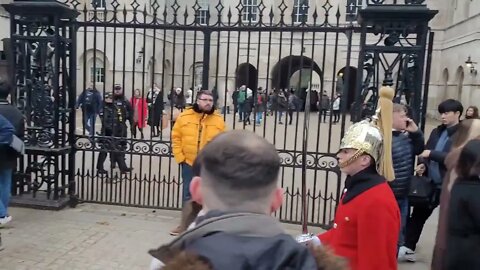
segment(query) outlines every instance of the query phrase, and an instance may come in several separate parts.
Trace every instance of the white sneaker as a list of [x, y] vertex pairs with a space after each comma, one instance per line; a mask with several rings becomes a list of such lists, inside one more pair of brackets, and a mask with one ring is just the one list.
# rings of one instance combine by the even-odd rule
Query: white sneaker
[[408, 249], [404, 246], [401, 246], [399, 249], [397, 259], [399, 262], [404, 261], [406, 261], [405, 254], [406, 256], [406, 249]]
[[0, 225], [4, 225], [11, 221], [12, 220], [12, 216], [6, 216], [2, 218], [0, 218]]
[[405, 249], [405, 257], [406, 261], [411, 262], [416, 262], [416, 256], [415, 251], [414, 251], [410, 249], [405, 247], [406, 251]]

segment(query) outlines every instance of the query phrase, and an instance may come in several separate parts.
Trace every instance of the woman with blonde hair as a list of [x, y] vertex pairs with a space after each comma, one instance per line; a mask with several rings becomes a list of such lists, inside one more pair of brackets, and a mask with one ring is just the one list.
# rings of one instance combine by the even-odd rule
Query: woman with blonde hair
[[461, 152], [464, 146], [472, 139], [480, 138], [480, 119], [470, 119], [462, 121], [459, 125], [458, 131], [455, 134], [452, 139], [452, 149], [445, 160], [445, 164], [448, 170], [448, 171], [442, 184], [442, 193], [440, 199], [440, 209], [437, 234], [433, 253], [432, 266], [432, 270], [443, 270], [447, 267], [445, 262], [446, 256], [448, 222], [448, 218], [451, 190], [453, 185], [456, 181], [458, 177], [455, 169]]

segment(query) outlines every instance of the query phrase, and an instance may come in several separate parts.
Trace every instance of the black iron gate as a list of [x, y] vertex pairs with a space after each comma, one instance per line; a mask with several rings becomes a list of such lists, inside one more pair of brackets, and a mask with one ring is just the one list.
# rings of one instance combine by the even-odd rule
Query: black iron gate
[[[55, 107], [48, 109], [58, 114], [51, 123], [63, 123], [63, 129], [30, 121], [30, 131], [40, 130], [65, 136], [69, 163], [57, 165], [58, 173], [44, 176], [31, 171], [36, 166], [45, 171], [36, 155], [47, 156], [46, 149], [57, 149], [49, 145], [41, 146], [38, 153], [29, 152], [28, 160], [35, 155], [36, 162], [23, 164], [15, 188], [18, 200], [45, 190], [48, 195], [55, 194], [54, 198], [78, 198], [83, 201], [144, 207], [174, 209], [181, 206], [181, 183], [179, 167], [172, 158], [170, 140], [171, 118], [190, 101], [188, 95], [202, 89], [214, 91], [216, 104], [230, 129], [247, 129], [265, 137], [276, 146], [282, 158], [281, 184], [285, 191], [284, 205], [276, 215], [283, 221], [299, 223], [302, 218], [302, 205], [307, 204], [307, 223], [326, 227], [332, 219], [341, 191], [342, 181], [335, 156], [341, 137], [351, 121], [368, 110], [368, 102], [374, 102], [377, 90], [382, 81], [395, 86], [401, 98], [407, 90], [414, 94], [415, 104], [427, 104], [421, 98], [428, 19], [416, 20], [415, 30], [401, 31], [413, 27], [407, 14], [391, 27], [378, 28], [388, 22], [368, 17], [368, 22], [358, 25], [355, 20], [359, 12], [383, 7], [383, 13], [388, 14], [383, 1], [348, 1], [347, 13], [344, 6], [334, 6], [327, 0], [319, 7], [306, 0], [280, 1], [270, 5], [261, 0], [204, 1], [196, 0], [194, 4], [184, 4], [179, 0], [162, 2], [153, 0], [147, 4], [139, 0], [126, 4], [115, 1], [97, 0], [84, 4], [74, 1], [66, 1], [72, 14], [80, 13], [75, 22], [60, 14], [44, 11], [43, 22], [34, 9], [22, 15], [17, 3], [9, 5], [12, 15], [12, 64], [34, 59], [42, 68], [53, 54], [38, 47], [30, 48], [31, 40], [49, 38], [63, 41], [45, 46], [59, 49], [58, 44], [65, 46], [58, 59], [45, 73], [64, 79], [61, 83], [38, 77], [44, 86], [41, 91], [27, 83], [31, 78], [28, 65], [12, 67], [17, 87], [16, 101], [31, 100], [30, 93], [42, 93], [44, 98], [53, 96], [44, 90], [52, 83]], [[128, 101], [137, 93], [138, 99], [132, 102], [143, 130], [129, 131], [125, 138], [106, 136], [102, 132], [103, 120], [76, 109], [73, 100], [90, 87], [98, 90], [103, 99], [116, 85], [121, 86]], [[240, 120], [232, 92], [243, 85], [251, 90], [252, 100], [250, 122]], [[131, 171], [123, 172], [112, 163], [98, 164], [99, 153], [124, 154]], [[259, 95], [276, 96], [281, 92], [296, 97], [301, 101], [284, 106], [278, 103], [256, 104]], [[389, 37], [406, 38], [411, 47], [397, 42], [366, 46], [371, 36], [382, 41]], [[390, 7], [397, 11], [410, 8], [426, 13], [429, 9], [413, 1], [400, 5], [394, 1]], [[380, 62], [378, 53], [371, 57], [371, 50], [386, 46], [385, 52], [401, 54], [399, 58], [387, 56]], [[34, 119], [46, 111], [35, 113], [39, 105], [26, 102], [27, 119]], [[54, 185], [58, 175], [66, 175], [70, 184]], [[340, 114], [333, 110], [332, 103], [341, 94]], [[77, 35], [67, 35], [66, 29], [57, 26], [67, 25]], [[51, 17], [59, 21], [52, 30]], [[41, 33], [31, 25], [45, 27]], [[32, 149], [39, 146], [35, 141], [28, 146]], [[408, 76], [413, 69], [415, 77]], [[98, 173], [103, 167], [107, 173]]]

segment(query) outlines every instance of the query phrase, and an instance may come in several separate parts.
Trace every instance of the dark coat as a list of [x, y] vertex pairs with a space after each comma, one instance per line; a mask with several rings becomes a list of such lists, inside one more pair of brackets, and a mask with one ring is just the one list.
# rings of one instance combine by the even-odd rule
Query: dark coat
[[424, 137], [422, 132], [420, 131], [413, 133], [406, 134], [395, 130], [392, 137], [392, 152], [393, 166], [395, 174], [395, 180], [389, 183], [396, 198], [399, 199], [405, 199], [408, 195], [412, 176], [414, 172], [414, 168], [415, 156], [421, 153], [424, 149]]
[[[93, 113], [98, 114], [101, 112], [102, 106], [102, 96], [98, 90], [89, 88], [82, 92], [78, 97], [76, 107], [78, 108], [82, 108], [83, 112], [86, 113]], [[92, 94], [92, 102], [91, 107], [87, 107], [85, 103], [86, 102], [87, 94]]]
[[[172, 253], [173, 259], [166, 265], [161, 270], [189, 270], [193, 269], [198, 270], [210, 270], [215, 269], [208, 260], [190, 252], [182, 251], [180, 252]], [[344, 260], [334, 254], [330, 249], [323, 247], [312, 247], [310, 251], [316, 262], [317, 266], [312, 270], [345, 270], [349, 269], [347, 265]]]
[[150, 126], [154, 126], [156, 127], [160, 126], [160, 124], [163, 114], [164, 106], [163, 91], [161, 91], [156, 94], [153, 92], [148, 94], [147, 101], [150, 105], [149, 112], [148, 123]]
[[[439, 163], [439, 167], [441, 179], [444, 179], [447, 169], [445, 165], [445, 159], [451, 148], [452, 142], [449, 138], [443, 150], [444, 151], [434, 151], [436, 145], [442, 133], [446, 128], [449, 136], [451, 138], [458, 128], [458, 125], [453, 126], [448, 128], [444, 125], [440, 125], [432, 131], [428, 140], [425, 146], [425, 149], [431, 150], [429, 160], [435, 161]], [[419, 163], [423, 163], [426, 165], [428, 165], [428, 160], [419, 159]], [[427, 168], [426, 174], [428, 177], [428, 167]]]
[[[24, 137], [24, 132], [25, 120], [24, 116], [21, 111], [14, 106], [10, 104], [6, 101], [0, 101], [0, 115], [4, 116], [11, 123], [15, 130], [15, 134], [18, 138], [23, 139]], [[15, 168], [16, 164], [17, 158], [12, 149], [8, 148], [3, 148], [3, 150], [0, 149], [0, 157], [6, 157], [6, 160], [0, 160], [2, 167]]]
[[447, 249], [445, 253], [446, 257], [446, 270], [455, 270], [459, 269], [466, 270], [475, 270], [480, 269], [480, 256], [477, 254], [480, 249], [480, 178], [477, 176], [467, 181], [458, 181], [453, 187], [451, 193], [448, 222]]
[[[316, 257], [304, 246], [296, 242], [291, 236], [284, 234], [279, 222], [275, 219], [262, 214], [244, 213], [233, 213], [227, 214], [216, 211], [211, 211], [197, 221], [197, 226], [166, 245], [149, 252], [152, 256], [167, 264], [164, 269], [173, 269], [177, 270], [186, 269], [239, 269], [267, 269], [271, 270], [290, 269], [313, 270], [320, 269], [336, 270], [345, 269], [344, 265], [338, 257], [320, 251]], [[320, 265], [316, 262], [321, 259]]]

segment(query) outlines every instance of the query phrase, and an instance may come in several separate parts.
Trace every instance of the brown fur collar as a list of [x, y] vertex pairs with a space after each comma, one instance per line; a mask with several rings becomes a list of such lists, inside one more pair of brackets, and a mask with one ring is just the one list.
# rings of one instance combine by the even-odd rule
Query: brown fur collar
[[[166, 264], [162, 270], [210, 270], [214, 267], [209, 263], [208, 259], [183, 251], [176, 255]], [[310, 250], [317, 261], [318, 270], [349, 270], [348, 265], [344, 259], [340, 257], [335, 255], [331, 250], [325, 247], [315, 247]]]

